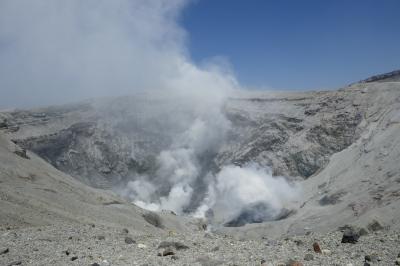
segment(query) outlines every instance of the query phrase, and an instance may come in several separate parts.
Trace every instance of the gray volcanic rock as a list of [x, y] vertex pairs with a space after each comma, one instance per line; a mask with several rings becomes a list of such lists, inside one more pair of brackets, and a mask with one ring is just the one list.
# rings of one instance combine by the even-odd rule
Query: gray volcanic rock
[[234, 132], [232, 137], [218, 155], [217, 160], [219, 165], [227, 164], [232, 162], [239, 165], [243, 165], [249, 162], [255, 161], [264, 166], [272, 167], [276, 175], [309, 177], [321, 170], [328, 162], [331, 155], [344, 149], [352, 144], [360, 135], [363, 129], [362, 120], [368, 105], [367, 101], [363, 100], [363, 94], [355, 88], [349, 88], [344, 90], [331, 92], [284, 93], [247, 95], [233, 99], [227, 103], [226, 111], [234, 126]]
[[[153, 232], [159, 229], [147, 223], [142, 216], [145, 212], [131, 203], [123, 200], [111, 192], [92, 188], [87, 186], [68, 175], [59, 171], [31, 152], [29, 161], [15, 154], [16, 145], [0, 132], [0, 229], [19, 228], [65, 223], [90, 225], [94, 228], [98, 224], [103, 224], [117, 228], [132, 228], [144, 232]], [[178, 221], [177, 216], [166, 213], [161, 214], [164, 226], [172, 230], [179, 228], [181, 230], [188, 230], [183, 221]]]
[[381, 82], [396, 81], [400, 81], [400, 70], [396, 70], [387, 73], [376, 75], [375, 75], [364, 80], [360, 81], [360, 83], [377, 82]]
[[[397, 209], [394, 205], [399, 199], [396, 189], [399, 185], [397, 157], [398, 148], [395, 144], [399, 134], [400, 114], [399, 110], [400, 88], [399, 82], [381, 81], [377, 82], [357, 83], [337, 91], [303, 92], [271, 92], [235, 91], [225, 103], [222, 110], [231, 123], [230, 131], [216, 152], [203, 153], [199, 160], [201, 175], [205, 177], [208, 172], [216, 172], [225, 165], [232, 164], [242, 166], [252, 162], [264, 167], [270, 167], [275, 175], [284, 176], [288, 179], [300, 181], [303, 188], [303, 200], [288, 208], [290, 215], [285, 215], [273, 224], [283, 224], [279, 230], [304, 233], [311, 226], [321, 229], [336, 228], [364, 216], [362, 226], [366, 226], [375, 214], [374, 210], [388, 211], [387, 220], [397, 216]], [[58, 169], [93, 187], [112, 188], [143, 176], [154, 179], [159, 168], [156, 158], [161, 151], [170, 147], [176, 135], [183, 131], [187, 125], [178, 123], [182, 120], [189, 121], [195, 117], [190, 104], [161, 94], [139, 94], [129, 97], [96, 100], [74, 105], [1, 113], [1, 118], [7, 122], [7, 127], [0, 130], [24, 149], [37, 154]], [[194, 210], [202, 199], [208, 186], [200, 177], [190, 210]], [[318, 219], [326, 219], [327, 223], [315, 224]], [[254, 223], [272, 219], [266, 219], [254, 219]], [[388, 212], [392, 206], [396, 210]]]
[[[155, 157], [164, 149], [170, 146], [174, 135], [180, 132], [180, 128], [170, 129], [169, 119], [177, 114], [172, 101], [159, 107], [161, 99], [157, 99], [156, 95], [136, 95], [136, 96], [89, 102], [79, 105], [45, 108], [29, 111], [16, 111], [6, 114], [12, 127], [19, 129], [11, 135], [13, 140], [22, 147], [34, 152], [59, 169], [94, 187], [111, 187], [123, 181], [142, 174], [151, 175], [157, 168]], [[256, 162], [265, 167], [271, 167], [276, 175], [307, 178], [321, 170], [327, 163], [331, 155], [346, 148], [357, 140], [363, 128], [361, 123], [368, 106], [370, 93], [364, 94], [360, 89], [349, 88], [345, 90], [330, 92], [276, 93], [237, 92], [225, 103], [224, 112], [232, 124], [232, 128], [218, 153], [209, 155], [206, 163], [209, 169], [217, 171], [219, 167], [228, 164], [244, 165], [250, 162]]]
[[[289, 259], [307, 265], [360, 265], [375, 258], [383, 265], [391, 265], [398, 262], [400, 218], [400, 83], [381, 80], [378, 82], [357, 83], [338, 91], [314, 92], [238, 92], [225, 102], [224, 111], [233, 126], [218, 151], [200, 160], [206, 170], [215, 171], [227, 164], [245, 165], [251, 161], [272, 168], [273, 172], [299, 182], [301, 193], [299, 199], [281, 213], [278, 219], [235, 227], [204, 227], [204, 221], [163, 212], [152, 215], [111, 192], [93, 187], [110, 187], [124, 180], [132, 180], [141, 175], [151, 176], [157, 170], [156, 155], [171, 144], [174, 135], [185, 127], [174, 122], [175, 128], [167, 128], [180, 112], [187, 120], [192, 118], [190, 112], [175, 111], [174, 104], [147, 95], [92, 101], [80, 104], [23, 111], [19, 110], [0, 113], [3, 125], [0, 129], [0, 229], [1, 264], [60, 265], [259, 265], [261, 260], [266, 265], [284, 265]], [[371, 233], [362, 235], [355, 244], [342, 243], [343, 233], [336, 230], [345, 225], [349, 228], [368, 228]], [[177, 256], [157, 256], [159, 243], [171, 249]], [[316, 240], [322, 252], [308, 256]], [[26, 148], [27, 159], [13, 152]], [[185, 248], [178, 251], [175, 243], [184, 243]], [[127, 236], [136, 241], [128, 245], [124, 241]], [[163, 104], [163, 109], [153, 108]]]

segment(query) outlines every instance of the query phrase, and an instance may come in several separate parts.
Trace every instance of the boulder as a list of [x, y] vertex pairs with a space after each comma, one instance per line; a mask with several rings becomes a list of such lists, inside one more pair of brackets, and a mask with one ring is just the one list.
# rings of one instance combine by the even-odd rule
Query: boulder
[[154, 226], [158, 228], [164, 228], [163, 222], [161, 217], [156, 213], [152, 212], [148, 212], [142, 215], [145, 220], [145, 221]]
[[377, 220], [374, 220], [370, 223], [369, 223], [367, 227], [369, 231], [373, 232], [383, 230], [384, 228]]
[[319, 243], [315, 242], [313, 245], [313, 250], [317, 253], [322, 253]]
[[164, 249], [163, 249], [158, 252], [158, 256], [170, 256], [175, 255], [175, 253], [174, 249], [173, 249], [169, 247], [168, 247]]
[[218, 266], [223, 264], [223, 262], [219, 260], [216, 260], [207, 256], [200, 256], [202, 257], [198, 257], [196, 261], [198, 263], [202, 266]]
[[5, 254], [9, 252], [9, 248], [0, 248], [0, 255], [1, 255]]
[[137, 242], [130, 237], [125, 237], [125, 240], [124, 240], [126, 244], [133, 244]]
[[358, 232], [353, 228], [349, 228], [344, 231], [342, 238], [341, 243], [350, 243], [354, 244], [357, 243], [360, 236]]
[[158, 249], [165, 248], [169, 248], [167, 247], [173, 248], [177, 250], [189, 249], [189, 247], [184, 244], [179, 242], [169, 241], [163, 241], [159, 244]]

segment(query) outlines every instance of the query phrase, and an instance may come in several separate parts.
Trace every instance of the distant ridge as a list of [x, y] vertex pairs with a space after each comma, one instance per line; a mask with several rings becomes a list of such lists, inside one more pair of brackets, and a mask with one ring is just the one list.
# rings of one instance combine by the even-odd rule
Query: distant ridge
[[384, 82], [391, 81], [400, 81], [400, 70], [396, 70], [394, 71], [382, 74], [372, 76], [364, 80], [359, 81], [358, 83], [364, 83], [377, 82], [381, 82], [386, 81]]

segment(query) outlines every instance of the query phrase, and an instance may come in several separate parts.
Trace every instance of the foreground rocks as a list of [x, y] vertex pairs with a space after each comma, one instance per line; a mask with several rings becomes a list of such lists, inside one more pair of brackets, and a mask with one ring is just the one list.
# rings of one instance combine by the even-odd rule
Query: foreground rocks
[[189, 249], [189, 247], [179, 242], [168, 241], [164, 241], [160, 243], [158, 247], [158, 256], [170, 256], [175, 255], [178, 250], [184, 250]]
[[342, 237], [342, 243], [350, 243], [354, 244], [358, 242], [358, 240], [360, 237], [359, 232], [358, 232], [353, 228], [349, 228], [345, 230]]
[[[135, 124], [137, 110], [126, 108], [133, 115], [124, 116], [123, 100], [111, 100], [106, 106], [122, 107], [98, 120], [93, 106], [46, 108], [43, 112], [21, 111], [6, 114], [7, 118], [0, 129], [0, 265], [196, 265], [298, 265], [400, 265], [399, 251], [400, 209], [400, 166], [398, 162], [400, 155], [400, 83], [355, 85], [340, 91], [270, 95], [262, 93], [248, 94], [228, 100], [225, 112], [235, 129], [229, 141], [212, 161], [203, 164], [207, 169], [228, 164], [242, 165], [255, 161], [264, 166], [272, 166], [273, 175], [300, 176], [304, 194], [291, 209], [282, 213], [279, 221], [249, 225], [242, 228], [219, 228], [220, 234], [206, 233], [207, 227], [180, 216], [148, 213], [105, 191], [89, 188], [51, 167], [45, 161], [95, 187], [108, 188], [134, 174], [150, 174], [155, 171], [154, 156], [163, 145], [163, 136], [150, 134], [160, 132], [160, 128], [146, 128], [141, 124]], [[356, 224], [364, 228], [358, 229], [347, 226], [342, 232], [332, 231], [346, 224]], [[133, 104], [142, 100], [132, 98], [125, 103], [140, 110], [144, 106]], [[131, 143], [138, 147], [137, 159], [132, 160]], [[120, 128], [131, 124], [135, 128]], [[146, 132], [146, 139], [139, 133]]]
[[[308, 235], [280, 238], [273, 240], [267, 240], [262, 238], [250, 240], [233, 238], [229, 236], [207, 233], [207, 237], [202, 231], [187, 232], [184, 234], [176, 233], [172, 236], [166, 231], [154, 231], [154, 233], [144, 233], [129, 227], [129, 237], [137, 241], [131, 244], [124, 243], [126, 237], [120, 228], [111, 228], [98, 225], [94, 227], [74, 224], [65, 225], [10, 229], [0, 228], [0, 245], [2, 253], [0, 257], [0, 265], [128, 265], [193, 265], [197, 266], [206, 265], [262, 265], [266, 266], [287, 265], [295, 266], [308, 265], [400, 265], [400, 260], [398, 256], [400, 243], [400, 232], [383, 230], [360, 237], [355, 244], [342, 243], [342, 232], [338, 231], [325, 234], [317, 234], [312, 232]], [[315, 243], [319, 246], [320, 252], [314, 252]], [[97, 239], [98, 235], [105, 236], [102, 240]]]

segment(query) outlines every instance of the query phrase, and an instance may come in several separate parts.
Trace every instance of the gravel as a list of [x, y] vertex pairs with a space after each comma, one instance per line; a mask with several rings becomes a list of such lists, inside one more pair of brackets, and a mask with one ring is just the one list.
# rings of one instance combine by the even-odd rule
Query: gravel
[[[221, 265], [262, 265], [285, 265], [289, 261], [301, 263], [305, 265], [362, 265], [366, 262], [373, 263], [377, 262], [381, 265], [394, 265], [399, 262], [400, 231], [381, 230], [361, 237], [356, 244], [341, 243], [342, 232], [338, 231], [324, 234], [311, 233], [308, 235], [287, 237], [270, 240], [261, 238], [252, 240], [242, 239], [236, 239], [230, 236], [216, 234], [209, 232], [205, 233], [198, 231], [184, 234], [178, 233], [171, 235], [150, 234], [132, 230], [130, 234], [135, 238], [136, 242], [129, 245], [125, 245], [125, 236], [121, 235], [121, 229], [102, 226], [91, 227], [86, 225], [72, 224], [67, 224], [6, 230], [0, 229], [0, 247], [6, 247], [9, 251], [0, 255], [0, 265], [54, 265]], [[159, 248], [172, 250], [167, 256], [158, 256]], [[313, 246], [317, 242], [323, 252], [319, 253], [315, 252]], [[98, 240], [97, 235], [106, 236], [103, 240]]]

